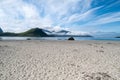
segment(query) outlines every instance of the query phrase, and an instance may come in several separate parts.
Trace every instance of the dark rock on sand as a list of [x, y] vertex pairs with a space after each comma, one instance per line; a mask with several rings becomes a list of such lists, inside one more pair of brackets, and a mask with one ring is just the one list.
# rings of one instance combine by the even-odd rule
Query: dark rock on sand
[[69, 38], [67, 39], [69, 40], [76, 40], [72, 37], [71, 37]]

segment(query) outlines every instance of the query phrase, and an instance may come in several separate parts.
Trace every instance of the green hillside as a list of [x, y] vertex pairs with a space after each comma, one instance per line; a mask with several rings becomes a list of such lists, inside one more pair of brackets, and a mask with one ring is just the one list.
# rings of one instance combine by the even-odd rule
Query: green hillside
[[25, 32], [17, 34], [19, 35], [17, 36], [30, 36], [43, 37], [47, 37], [48, 36], [45, 32], [41, 31], [43, 30], [38, 28], [35, 28], [31, 29]]
[[44, 33], [42, 29], [37, 28], [33, 28], [25, 32], [19, 33], [11, 33], [9, 32], [1, 33], [0, 36], [15, 36], [28, 37], [47, 37], [50, 36], [45, 33], [45, 31]]

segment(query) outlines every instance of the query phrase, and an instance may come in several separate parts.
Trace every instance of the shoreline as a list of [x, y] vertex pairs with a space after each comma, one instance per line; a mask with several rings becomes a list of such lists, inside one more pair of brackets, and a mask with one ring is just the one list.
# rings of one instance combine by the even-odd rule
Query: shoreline
[[[0, 40], [60, 40], [65, 41], [63, 40], [67, 40], [71, 37], [2, 37]], [[74, 41], [85, 41], [94, 40], [107, 41], [120, 41], [120, 38], [114, 38], [110, 37], [112, 38], [98, 37], [72, 37], [76, 40]]]

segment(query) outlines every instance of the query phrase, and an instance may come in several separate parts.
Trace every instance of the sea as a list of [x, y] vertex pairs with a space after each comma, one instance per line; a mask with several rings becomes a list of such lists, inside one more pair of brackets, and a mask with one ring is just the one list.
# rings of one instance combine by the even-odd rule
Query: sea
[[[66, 40], [70, 37], [0, 37], [0, 40]], [[101, 40], [114, 41], [120, 41], [120, 38], [115, 38], [109, 37], [111, 38], [107, 37], [108, 38], [104, 37], [73, 37], [74, 39], [78, 41], [85, 40]]]

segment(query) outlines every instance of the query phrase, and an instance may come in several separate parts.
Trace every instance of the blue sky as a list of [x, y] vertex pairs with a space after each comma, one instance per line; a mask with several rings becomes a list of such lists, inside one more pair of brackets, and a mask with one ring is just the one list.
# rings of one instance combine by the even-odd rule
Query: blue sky
[[15, 32], [21, 32], [27, 30], [31, 28], [37, 27], [52, 30], [60, 30], [62, 29], [75, 31], [86, 32], [95, 32], [99, 31], [108, 32], [120, 32], [120, 0], [0, 0], [0, 26], [4, 31]]

